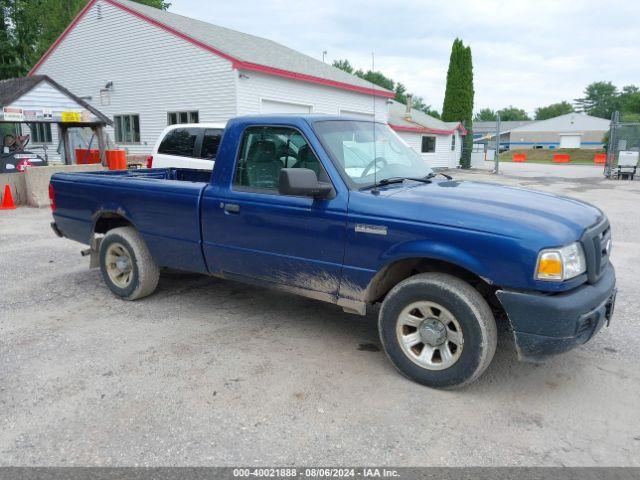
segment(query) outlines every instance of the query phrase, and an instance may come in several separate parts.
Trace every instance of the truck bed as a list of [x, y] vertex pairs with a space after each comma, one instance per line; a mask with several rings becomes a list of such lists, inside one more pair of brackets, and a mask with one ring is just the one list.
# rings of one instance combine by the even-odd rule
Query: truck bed
[[160, 169], [92, 172], [86, 173], [56, 173], [50, 181], [56, 196], [56, 208], [54, 218], [59, 229], [64, 236], [85, 244], [90, 244], [94, 227], [101, 218], [116, 215], [126, 218], [142, 235], [155, 259], [163, 266], [205, 273], [207, 270], [202, 253], [201, 242], [200, 209], [202, 193], [209, 184], [211, 172], [200, 170], [168, 168]]

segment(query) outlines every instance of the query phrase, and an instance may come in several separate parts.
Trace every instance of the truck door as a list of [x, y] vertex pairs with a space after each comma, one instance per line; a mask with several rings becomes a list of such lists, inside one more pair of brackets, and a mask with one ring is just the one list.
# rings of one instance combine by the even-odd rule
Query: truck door
[[333, 295], [337, 294], [341, 273], [345, 244], [347, 199], [345, 193], [326, 200], [316, 200], [312, 198], [280, 195], [278, 191], [279, 174], [282, 168], [306, 168], [314, 170], [322, 181], [329, 181], [327, 174], [312, 147], [302, 133], [293, 127], [273, 126], [252, 126], [244, 130], [240, 139], [240, 147], [234, 169], [231, 188], [210, 188], [205, 191], [202, 207], [203, 248], [210, 272], [231, 276], [250, 277], [261, 281], [291, 286]]

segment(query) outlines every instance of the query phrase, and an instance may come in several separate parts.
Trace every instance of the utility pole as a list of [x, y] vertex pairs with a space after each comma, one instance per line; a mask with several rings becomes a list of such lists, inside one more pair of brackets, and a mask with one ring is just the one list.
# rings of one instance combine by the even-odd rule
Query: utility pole
[[501, 135], [501, 124], [500, 115], [501, 114], [497, 113], [496, 129], [496, 133], [495, 152], [494, 156], [495, 162], [493, 174], [499, 174], [499, 154]]

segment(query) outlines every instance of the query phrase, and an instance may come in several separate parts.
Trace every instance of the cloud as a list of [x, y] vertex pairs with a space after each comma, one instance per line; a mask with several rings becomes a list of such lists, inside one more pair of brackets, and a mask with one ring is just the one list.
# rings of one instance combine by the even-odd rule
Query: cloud
[[328, 60], [347, 57], [356, 67], [368, 69], [371, 62], [371, 51], [375, 52], [376, 68], [406, 85], [408, 89], [436, 108], [441, 110], [451, 43], [458, 36], [473, 49], [476, 111], [484, 107], [497, 109], [510, 105], [516, 105], [532, 113], [536, 107], [563, 100], [571, 101], [580, 96], [586, 85], [596, 80], [608, 80], [619, 86], [640, 82], [640, 64], [637, 60], [640, 43], [640, 28], [636, 25], [640, 14], [640, 2], [611, 0], [604, 4], [600, 1], [514, 0], [456, 0], [444, 1], [404, 0], [398, 3], [384, 0], [324, 0], [320, 2], [299, 2], [280, 0], [237, 0], [233, 2], [204, 2], [200, 0], [172, 0], [170, 11], [274, 40], [309, 55], [321, 59], [323, 49], [328, 51]]

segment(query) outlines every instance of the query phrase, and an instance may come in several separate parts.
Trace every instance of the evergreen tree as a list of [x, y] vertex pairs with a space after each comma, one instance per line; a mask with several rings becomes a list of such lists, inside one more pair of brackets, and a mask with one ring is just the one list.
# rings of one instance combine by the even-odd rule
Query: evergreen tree
[[462, 121], [468, 131], [463, 143], [463, 150], [460, 162], [462, 168], [469, 168], [473, 141], [472, 125], [473, 117], [473, 103], [474, 99], [473, 76], [472, 56], [470, 47], [465, 47], [461, 39], [456, 38], [453, 42], [448, 71], [442, 117], [443, 121]]

